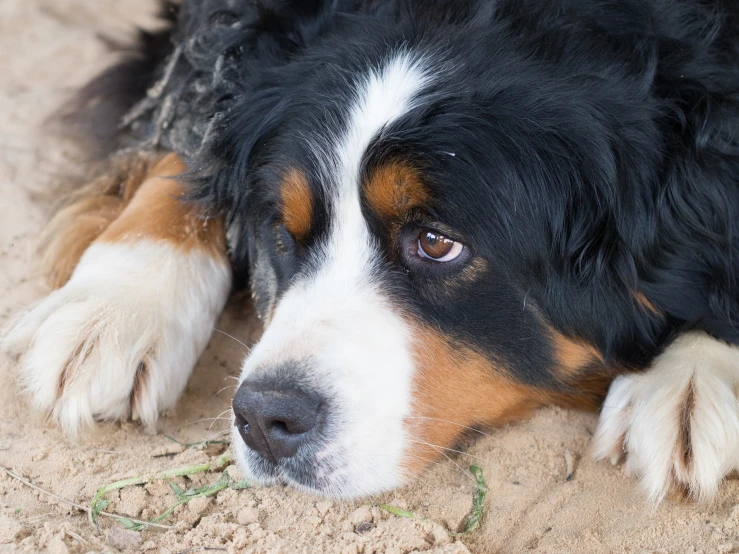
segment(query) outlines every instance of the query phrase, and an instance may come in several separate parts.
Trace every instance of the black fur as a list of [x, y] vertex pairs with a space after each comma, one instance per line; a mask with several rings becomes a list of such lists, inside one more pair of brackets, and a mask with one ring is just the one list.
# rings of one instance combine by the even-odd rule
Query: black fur
[[[739, 345], [739, 3], [733, 0], [341, 0], [287, 1], [185, 0], [175, 34], [173, 55], [162, 61], [161, 79], [125, 120], [147, 146], [171, 149], [186, 157], [194, 169], [193, 197], [228, 216], [235, 269], [245, 270], [269, 259], [283, 288], [297, 271], [305, 271], [310, 245], [293, 245], [288, 237], [274, 238], [277, 177], [286, 166], [299, 167], [312, 177], [319, 174], [310, 144], [295, 137], [329, 134], [341, 126], [351, 82], [401, 46], [444, 62], [424, 103], [388, 128], [367, 152], [366, 169], [389, 158], [411, 159], [421, 169], [434, 201], [410, 226], [441, 223], [456, 231], [485, 263], [485, 270], [467, 287], [448, 287], [454, 276], [411, 271], [376, 221], [373, 227], [387, 248], [387, 284], [407, 307], [482, 352], [506, 360], [522, 382], [554, 386], [549, 370], [551, 353], [540, 314], [558, 331], [595, 345], [615, 367], [643, 368], [682, 330], [696, 328]], [[320, 203], [313, 231], [317, 242], [329, 223]], [[643, 309], [634, 294], [643, 293], [659, 313]]]

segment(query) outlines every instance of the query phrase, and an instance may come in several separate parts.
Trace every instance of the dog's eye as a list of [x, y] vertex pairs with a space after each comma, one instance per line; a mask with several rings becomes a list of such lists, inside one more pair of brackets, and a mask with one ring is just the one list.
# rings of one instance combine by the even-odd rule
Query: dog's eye
[[464, 250], [464, 245], [460, 242], [452, 240], [441, 234], [432, 230], [426, 229], [421, 232], [418, 238], [418, 252], [419, 256], [439, 262], [450, 262], [458, 258]]

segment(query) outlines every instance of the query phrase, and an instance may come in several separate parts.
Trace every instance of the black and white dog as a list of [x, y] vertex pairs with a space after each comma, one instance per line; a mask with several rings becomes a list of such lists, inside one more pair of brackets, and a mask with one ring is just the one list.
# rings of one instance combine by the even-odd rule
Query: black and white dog
[[168, 29], [142, 36], [142, 49], [88, 85], [79, 102], [89, 134], [108, 156], [100, 172], [49, 225], [45, 261], [56, 290], [10, 324], [3, 347], [21, 357], [20, 381], [34, 403], [71, 434], [97, 419], [136, 417], [149, 425], [177, 400], [233, 286], [249, 286], [266, 330], [245, 361], [234, 403], [233, 447], [242, 469], [258, 482], [282, 481], [310, 491], [345, 498], [391, 489], [413, 477], [472, 426], [500, 424], [547, 403], [596, 409], [607, 395], [595, 441], [598, 457], [627, 460], [655, 501], [673, 488], [695, 499], [710, 499], [724, 476], [739, 465], [739, 3], [733, 0], [188, 0], [167, 7]]

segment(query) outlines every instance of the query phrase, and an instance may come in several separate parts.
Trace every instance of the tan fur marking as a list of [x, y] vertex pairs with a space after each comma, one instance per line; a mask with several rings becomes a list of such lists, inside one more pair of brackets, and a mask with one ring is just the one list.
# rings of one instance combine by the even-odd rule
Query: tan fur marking
[[452, 346], [448, 338], [429, 328], [415, 325], [414, 354], [417, 369], [414, 377], [412, 415], [407, 421], [407, 429], [409, 436], [408, 455], [403, 465], [409, 476], [416, 476], [427, 464], [427, 460], [432, 460], [441, 456], [444, 448], [452, 447], [467, 427], [497, 425], [523, 417], [532, 409], [545, 403], [546, 395], [542, 392], [507, 377], [505, 368], [498, 366], [466, 347]]
[[[42, 257], [42, 264], [46, 268], [47, 280], [54, 289], [62, 286], [68, 281], [84, 252], [90, 245], [122, 211], [123, 205], [121, 198], [112, 196], [96, 196], [82, 199], [59, 212], [47, 228], [46, 233], [52, 232], [56, 235], [53, 242], [46, 248]], [[56, 223], [62, 221], [69, 222], [68, 226]]]
[[309, 236], [312, 225], [313, 209], [313, 196], [306, 176], [300, 170], [292, 169], [283, 176], [280, 190], [282, 215], [283, 222], [289, 233], [297, 240], [304, 240]]
[[386, 219], [396, 219], [400, 218], [412, 209], [422, 206], [428, 201], [428, 194], [416, 171], [412, 168], [401, 163], [394, 163], [377, 168], [364, 185], [366, 201], [377, 216]]
[[50, 286], [56, 288], [63, 286], [69, 279], [84, 252], [120, 214], [143, 180], [151, 167], [160, 159], [162, 155], [122, 155], [109, 159], [93, 179], [69, 198], [67, 203], [60, 208], [44, 229], [40, 240], [41, 260], [41, 268]]
[[211, 252], [217, 256], [225, 256], [225, 238], [223, 222], [221, 218], [203, 219], [197, 207], [182, 200], [187, 191], [180, 182], [173, 178], [187, 170], [183, 161], [174, 154], [168, 154], [149, 173], [119, 217], [99, 237], [98, 241], [119, 243], [134, 242], [144, 239], [169, 241], [182, 250], [203, 249]]
[[[548, 404], [591, 410], [597, 409], [605, 396], [614, 375], [603, 365], [600, 370], [588, 364], [602, 362], [602, 357], [595, 349], [564, 338], [559, 339], [558, 360], [561, 366], [569, 368], [566, 392], [540, 389], [518, 382], [510, 376], [504, 365], [489, 360], [465, 346], [454, 346], [442, 333], [409, 321], [413, 331], [414, 354], [416, 369], [413, 385], [412, 415], [406, 423], [410, 441], [403, 467], [409, 476], [415, 476], [432, 460], [442, 456], [443, 449], [452, 447], [469, 427], [495, 426], [524, 417], [535, 408]], [[587, 367], [591, 370], [580, 375], [576, 370]]]
[[558, 363], [558, 376], [564, 380], [568, 380], [578, 375], [585, 369], [594, 365], [603, 365], [603, 356], [595, 347], [584, 342], [571, 339], [553, 330], [553, 346], [556, 359]]
[[600, 408], [607, 394], [610, 385], [616, 376], [615, 372], [606, 367], [593, 367], [579, 375], [575, 376], [565, 383], [567, 390], [562, 392], [552, 391], [548, 393], [548, 402], [554, 405], [579, 410], [594, 411]]
[[635, 291], [632, 295], [637, 304], [643, 311], [651, 314], [656, 315], [661, 317], [662, 315], [660, 312], [647, 297], [643, 293], [639, 291]]
[[555, 360], [554, 375], [566, 388], [562, 391], [550, 391], [549, 396], [549, 401], [554, 404], [570, 408], [586, 410], [594, 410], [598, 408], [605, 397], [609, 386], [617, 372], [608, 367], [601, 352], [594, 346], [580, 340], [572, 339], [552, 329], [550, 337]]

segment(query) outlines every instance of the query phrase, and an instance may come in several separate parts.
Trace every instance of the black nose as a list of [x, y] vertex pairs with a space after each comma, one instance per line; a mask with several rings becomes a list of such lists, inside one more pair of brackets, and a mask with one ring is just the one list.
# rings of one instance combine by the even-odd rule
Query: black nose
[[293, 456], [301, 445], [308, 441], [318, 426], [319, 414], [322, 402], [319, 396], [293, 385], [266, 381], [252, 382], [244, 381], [239, 387], [232, 404], [237, 428], [247, 446], [272, 461]]

